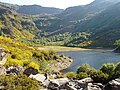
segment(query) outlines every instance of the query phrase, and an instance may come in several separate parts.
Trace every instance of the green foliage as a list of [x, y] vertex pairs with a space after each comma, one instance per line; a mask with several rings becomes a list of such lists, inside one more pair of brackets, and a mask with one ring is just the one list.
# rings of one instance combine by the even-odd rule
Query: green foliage
[[115, 72], [113, 77], [118, 78], [120, 77], [120, 62], [116, 64], [114, 72]]
[[91, 67], [89, 66], [91, 65], [85, 64], [81, 65], [79, 68], [78, 66], [77, 73], [78, 74], [82, 72], [89, 74], [88, 75], [92, 73], [94, 70], [95, 72], [95, 69]]
[[76, 78], [78, 79], [82, 79], [87, 77], [91, 77], [94, 81], [96, 83], [101, 83], [106, 84], [107, 82], [120, 77], [120, 62], [116, 64], [116, 65], [112, 63], [103, 64], [100, 69], [96, 70], [91, 67], [89, 66], [91, 65], [85, 64], [81, 65], [77, 70], [77, 73]]
[[57, 56], [58, 56], [56, 52], [51, 50], [50, 51], [46, 50], [39, 50], [32, 47], [30, 47], [23, 43], [21, 43], [17, 41], [13, 40], [9, 38], [7, 38], [0, 36], [0, 47], [6, 48], [5, 49], [5, 51], [8, 55], [8, 59], [5, 65], [6, 66], [14, 66], [19, 65], [25, 67], [25, 68], [32, 67], [38, 70], [39, 72], [39, 70], [46, 71], [46, 69], [49, 70], [47, 66], [48, 63], [49, 65], [49, 61], [52, 60], [56, 60], [56, 58], [53, 58]]
[[37, 90], [40, 90], [41, 88], [41, 86], [38, 81], [37, 81], [33, 79], [31, 79], [25, 75], [21, 75], [15, 76], [9, 75], [11, 76], [1, 76], [0, 79], [0, 86], [3, 85], [1, 86], [5, 86], [3, 90], [35, 90], [33, 89]]
[[83, 79], [89, 77], [89, 75], [88, 74], [84, 72], [80, 72], [80, 73], [76, 75], [76, 79], [81, 80], [79, 79]]
[[120, 46], [120, 40], [116, 40], [114, 45], [119, 46]]
[[94, 72], [90, 75], [91, 77], [94, 81], [94, 82], [99, 83], [101, 83], [106, 84], [108, 81], [108, 76], [110, 75], [106, 74], [105, 74], [101, 71], [99, 70]]
[[103, 64], [101, 68], [100, 69], [102, 72], [108, 74], [110, 76], [112, 76], [114, 73], [115, 65], [112, 63], [106, 63], [108, 64]]
[[69, 72], [65, 75], [69, 78], [75, 79], [76, 78], [76, 74], [73, 72]]

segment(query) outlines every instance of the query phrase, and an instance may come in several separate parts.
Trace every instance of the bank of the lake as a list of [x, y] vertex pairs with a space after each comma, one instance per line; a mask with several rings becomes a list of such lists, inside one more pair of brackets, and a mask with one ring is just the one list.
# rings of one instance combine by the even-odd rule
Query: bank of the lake
[[92, 50], [93, 49], [88, 49], [75, 47], [71, 47], [59, 46], [42, 46], [37, 48], [40, 50], [53, 50], [57, 52], [65, 52], [76, 51], [80, 51], [83, 50], [81, 51], [85, 50], [84, 51], [88, 50]]
[[102, 64], [107, 63], [115, 63], [120, 62], [120, 54], [118, 53], [114, 53], [113, 50], [96, 49], [92, 50], [94, 49], [90, 50], [85, 50], [77, 51], [63, 52], [59, 52], [59, 54], [64, 54], [64, 55], [72, 57], [73, 61], [73, 62], [70, 67], [69, 67], [63, 71], [64, 73], [69, 72], [71, 71], [76, 72], [76, 70], [80, 65], [84, 64], [88, 64], [96, 69], [100, 68]]

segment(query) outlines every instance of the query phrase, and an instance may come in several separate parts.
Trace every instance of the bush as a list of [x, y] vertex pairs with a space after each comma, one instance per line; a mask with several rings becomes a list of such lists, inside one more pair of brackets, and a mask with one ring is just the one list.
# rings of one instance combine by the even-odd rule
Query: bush
[[89, 66], [91, 65], [85, 64], [84, 64], [77, 69], [77, 74], [79, 74], [81, 72], [87, 73], [89, 76], [92, 72], [97, 71], [93, 68]]
[[71, 78], [74, 79], [76, 78], [76, 74], [73, 72], [68, 72], [66, 75], [67, 77], [71, 79]]
[[108, 74], [104, 74], [102, 71], [98, 70], [99, 71], [96, 71], [91, 74], [91, 78], [93, 79], [95, 83], [99, 83], [106, 84], [108, 81], [108, 77], [109, 75]]
[[33, 62], [32, 61], [29, 65], [29, 67], [31, 67], [38, 70], [39, 72], [39, 65]]
[[115, 65], [112, 63], [106, 63], [108, 64], [103, 64], [101, 68], [100, 69], [102, 72], [108, 74], [110, 76], [112, 76], [114, 73]]
[[79, 80], [82, 79], [89, 77], [89, 75], [88, 74], [84, 72], [79, 72], [81, 73], [77, 74], [76, 78]]
[[119, 78], [120, 76], [120, 62], [116, 64], [114, 72], [114, 78]]
[[41, 86], [38, 82], [39, 81], [37, 81], [33, 79], [28, 78], [27, 76], [23, 75], [14, 76], [10, 75], [11, 76], [4, 76], [0, 77], [0, 85], [1, 85], [5, 86], [3, 90], [40, 90]]

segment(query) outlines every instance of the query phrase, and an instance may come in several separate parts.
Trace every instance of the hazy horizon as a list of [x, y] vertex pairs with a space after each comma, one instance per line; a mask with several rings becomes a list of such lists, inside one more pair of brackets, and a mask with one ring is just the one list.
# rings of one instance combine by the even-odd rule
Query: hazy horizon
[[48, 0], [50, 1], [44, 0], [33, 0], [35, 1], [31, 0], [27, 1], [29, 0], [0, 0], [0, 2], [8, 3], [12, 4], [23, 5], [35, 5], [33, 4], [40, 5], [46, 7], [53, 7], [63, 9], [65, 9], [69, 7], [81, 5], [85, 5], [90, 3], [94, 1], [95, 0], [66, 0], [62, 1], [58, 0]]

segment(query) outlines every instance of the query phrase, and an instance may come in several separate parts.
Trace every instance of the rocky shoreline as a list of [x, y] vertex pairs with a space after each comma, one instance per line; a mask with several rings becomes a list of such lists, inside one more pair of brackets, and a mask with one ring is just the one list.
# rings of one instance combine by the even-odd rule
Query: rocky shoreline
[[120, 90], [120, 79], [116, 79], [109, 82], [105, 85], [104, 85], [100, 83], [94, 83], [94, 82], [91, 78], [87, 78], [79, 80], [71, 80], [67, 78], [58, 78], [60, 79], [56, 79], [46, 80], [42, 82], [41, 82], [43, 86], [43, 89], [41, 90]]

